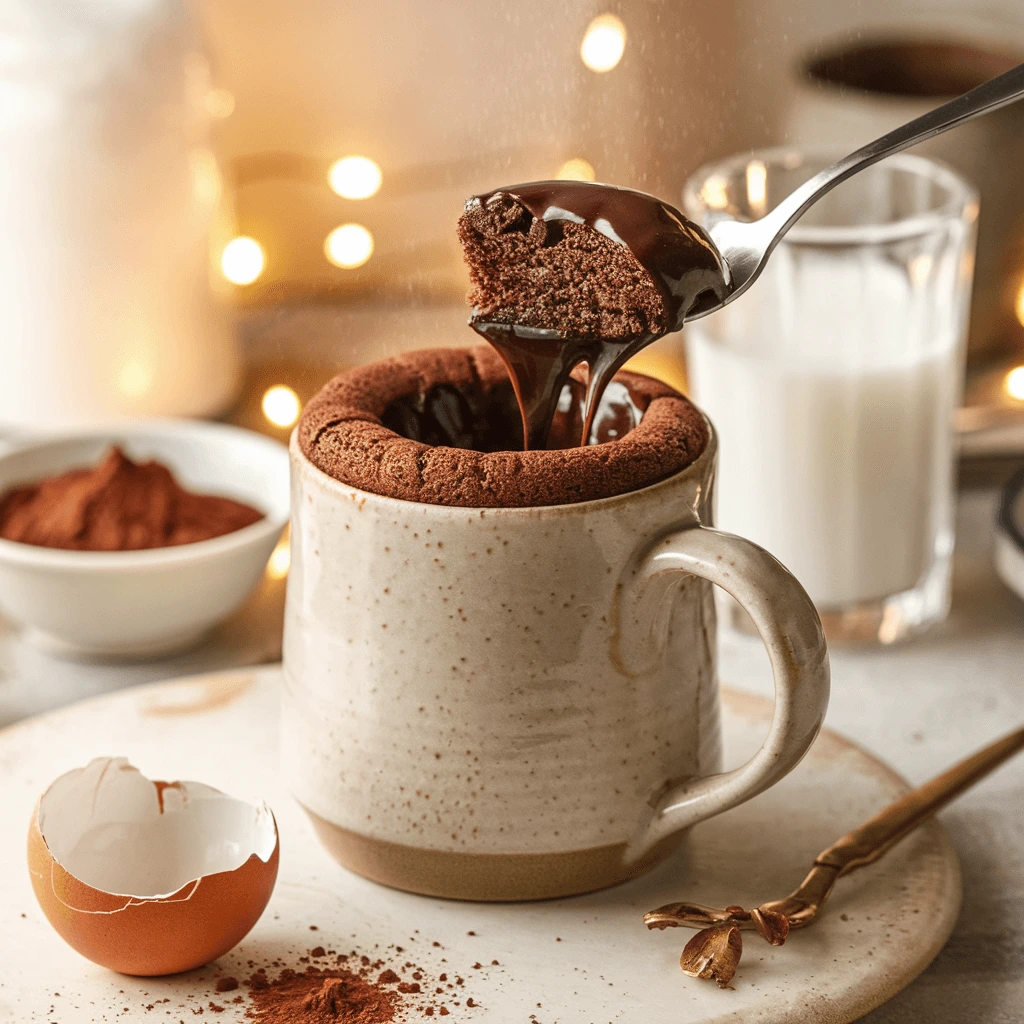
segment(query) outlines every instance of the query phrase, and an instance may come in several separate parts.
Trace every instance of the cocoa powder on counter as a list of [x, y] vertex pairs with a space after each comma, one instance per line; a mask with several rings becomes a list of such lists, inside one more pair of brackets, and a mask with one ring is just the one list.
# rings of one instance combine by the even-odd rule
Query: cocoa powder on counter
[[[475, 1008], [480, 1004], [465, 995], [463, 978], [457, 977], [451, 982], [444, 971], [435, 976], [424, 967], [409, 960], [389, 966], [385, 960], [356, 953], [338, 954], [319, 945], [298, 960], [302, 963], [317, 960], [300, 971], [274, 963], [279, 973], [272, 977], [267, 968], [258, 968], [242, 983], [249, 989], [246, 1017], [260, 1024], [388, 1024], [428, 1017], [447, 1017], [460, 1007]], [[401, 954], [405, 950], [395, 945], [389, 952]]]
[[176, 546], [214, 538], [240, 529], [264, 518], [263, 513], [247, 505], [225, 497], [194, 493], [181, 487], [167, 467], [155, 461], [135, 463], [115, 446], [96, 467], [74, 470], [32, 484], [13, 488], [0, 496], [0, 538], [50, 548], [89, 551], [124, 551]]
[[346, 969], [322, 969], [311, 967], [300, 973], [286, 968], [274, 981], [265, 980], [265, 975], [255, 975], [250, 988], [250, 1008], [246, 1015], [265, 1024], [379, 1024], [394, 1022], [400, 1005], [398, 993]]

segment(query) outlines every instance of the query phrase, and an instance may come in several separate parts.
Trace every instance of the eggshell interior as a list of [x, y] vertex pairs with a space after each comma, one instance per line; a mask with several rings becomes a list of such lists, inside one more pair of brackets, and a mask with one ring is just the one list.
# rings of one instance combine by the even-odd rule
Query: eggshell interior
[[273, 817], [266, 804], [251, 805], [196, 781], [165, 783], [148, 780], [124, 758], [100, 758], [57, 779], [40, 800], [37, 826], [52, 856], [66, 871], [93, 888], [109, 893], [142, 898], [157, 898], [173, 894], [195, 878], [240, 868], [254, 854], [267, 863], [275, 850], [277, 839]]

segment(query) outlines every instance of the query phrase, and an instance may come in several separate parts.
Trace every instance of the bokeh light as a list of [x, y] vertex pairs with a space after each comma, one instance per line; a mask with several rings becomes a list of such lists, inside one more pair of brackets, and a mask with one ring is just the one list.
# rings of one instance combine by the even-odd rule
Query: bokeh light
[[212, 151], [205, 149], [195, 149], [190, 153], [189, 157], [193, 183], [193, 193], [197, 201], [204, 206], [215, 207], [221, 199], [223, 183], [218, 161]]
[[556, 179], [563, 180], [594, 181], [596, 177], [594, 168], [588, 161], [582, 158], [572, 158], [563, 163], [556, 174]]
[[374, 251], [374, 240], [369, 230], [362, 225], [354, 223], [348, 223], [335, 228], [327, 237], [324, 244], [325, 255], [332, 264], [343, 269], [352, 269], [365, 264]]
[[283, 428], [292, 426], [298, 418], [301, 411], [301, 403], [297, 394], [293, 389], [285, 385], [275, 385], [267, 390], [263, 397], [261, 405], [263, 413], [267, 420], [276, 426]]
[[125, 360], [117, 370], [116, 379], [118, 389], [128, 397], [138, 399], [149, 393], [155, 381], [155, 369], [151, 362], [139, 355], [135, 355]]
[[933, 266], [933, 257], [928, 253], [919, 253], [910, 260], [908, 264], [908, 275], [912, 284], [916, 287], [921, 287], [927, 283]]
[[623, 55], [626, 42], [626, 29], [624, 23], [615, 15], [607, 13], [594, 18], [588, 26], [581, 44], [580, 52], [583, 63], [590, 70], [601, 73], [612, 70], [620, 61]]
[[1024, 401], [1024, 366], [1018, 366], [1009, 371], [1006, 376], [1004, 383], [1004, 387], [1008, 395], [1013, 398], [1019, 400]]
[[272, 580], [281, 580], [287, 576], [290, 566], [290, 541], [287, 531], [278, 542], [270, 556], [266, 568], [266, 575]]
[[728, 180], [724, 175], [712, 174], [702, 184], [699, 195], [701, 200], [710, 210], [725, 210], [729, 207]]
[[235, 108], [235, 97], [229, 90], [222, 88], [213, 88], [207, 94], [205, 100], [206, 110], [210, 116], [219, 119], [225, 119], [231, 115]]
[[378, 191], [382, 183], [382, 173], [378, 164], [371, 159], [363, 156], [353, 155], [338, 160], [329, 168], [328, 177], [330, 186], [335, 193], [344, 198], [355, 200], [368, 198]]
[[265, 258], [263, 249], [255, 239], [243, 235], [231, 240], [225, 247], [221, 256], [221, 267], [224, 278], [237, 285], [248, 285], [257, 280], [265, 268]]
[[746, 166], [746, 183], [748, 203], [755, 214], [762, 215], [766, 212], [767, 188], [767, 168], [764, 162], [760, 160], [751, 160]]
[[1015, 313], [1018, 320], [1024, 327], [1024, 281], [1022, 281], [1018, 292], [1015, 304]]

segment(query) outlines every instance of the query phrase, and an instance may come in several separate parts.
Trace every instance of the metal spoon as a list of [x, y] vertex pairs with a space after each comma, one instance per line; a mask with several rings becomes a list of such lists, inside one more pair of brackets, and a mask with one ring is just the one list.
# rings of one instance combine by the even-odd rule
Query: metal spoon
[[[818, 173], [785, 198], [767, 215], [755, 221], [743, 222], [725, 218], [709, 223], [706, 231], [728, 267], [729, 290], [721, 300], [707, 292], [702, 302], [687, 315], [688, 320], [700, 318], [731, 302], [746, 291], [761, 273], [769, 256], [784, 235], [810, 206], [841, 182], [881, 159], [936, 136], [967, 121], [1024, 97], [1024, 63], [867, 144]], [[1007, 174], [1017, 173], [1008, 167]]]
[[684, 973], [703, 978], [714, 978], [723, 988], [732, 980], [742, 949], [739, 930], [755, 930], [772, 945], [783, 945], [790, 930], [806, 927], [816, 919], [838, 879], [879, 859], [912, 830], [1015, 754], [1024, 749], [1024, 728], [1019, 728], [905, 795], [818, 855], [802, 884], [785, 899], [770, 901], [748, 911], [737, 905], [719, 909], [683, 902], [668, 904], [644, 915], [644, 921], [651, 930], [682, 926], [703, 929], [687, 944], [680, 961]]

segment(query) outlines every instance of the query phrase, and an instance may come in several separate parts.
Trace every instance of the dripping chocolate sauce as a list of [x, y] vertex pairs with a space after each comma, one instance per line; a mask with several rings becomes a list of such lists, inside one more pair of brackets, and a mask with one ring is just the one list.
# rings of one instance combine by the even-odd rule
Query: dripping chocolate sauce
[[585, 224], [629, 249], [659, 289], [670, 315], [668, 331], [618, 339], [574, 336], [562, 331], [485, 320], [472, 315], [469, 324], [498, 351], [509, 370], [523, 423], [524, 449], [545, 448], [564, 388], [574, 367], [586, 362], [588, 373], [579, 444], [593, 443], [592, 429], [601, 398], [615, 374], [630, 357], [664, 334], [681, 329], [687, 317], [725, 298], [728, 288], [722, 260], [707, 234], [675, 208], [645, 193], [596, 183], [565, 181], [543, 181], [501, 188], [469, 200], [484, 203], [501, 192], [512, 197], [536, 218], [546, 222], [565, 220]]
[[[520, 450], [524, 448], [521, 421], [517, 414], [517, 398], [510, 383], [499, 387], [486, 395], [478, 388], [443, 384], [395, 400], [385, 410], [381, 418], [383, 425], [403, 436], [427, 445], [453, 447], [488, 452]], [[588, 440], [588, 444], [600, 444], [623, 437], [638, 425], [649, 403], [648, 398], [623, 381], [610, 382], [594, 410]], [[584, 427], [584, 405], [587, 387], [571, 376], [563, 385], [557, 396], [545, 447], [549, 450], [577, 447]]]

